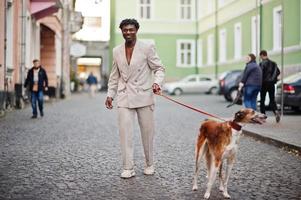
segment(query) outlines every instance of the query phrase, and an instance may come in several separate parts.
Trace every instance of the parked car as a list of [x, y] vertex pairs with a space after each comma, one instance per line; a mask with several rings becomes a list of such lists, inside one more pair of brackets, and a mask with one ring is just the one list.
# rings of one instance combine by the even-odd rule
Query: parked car
[[218, 82], [213, 76], [207, 75], [197, 74], [195, 75], [190, 75], [186, 77], [179, 81], [175, 82], [166, 83], [163, 87], [163, 91], [167, 92], [168, 94], [175, 95], [180, 95], [183, 93], [215, 93], [216, 95], [218, 88]]
[[228, 71], [221, 74], [219, 78], [219, 94], [222, 94], [226, 100], [232, 102], [235, 98], [237, 94], [238, 90], [238, 85], [242, 77], [243, 71], [244, 70], [231, 70], [233, 71]]
[[[301, 107], [301, 72], [294, 74], [285, 78], [283, 81], [283, 99], [284, 107], [289, 107], [293, 109], [293, 110], [300, 111]], [[281, 85], [279, 82], [277, 85], [276, 102], [277, 104], [281, 104]]]

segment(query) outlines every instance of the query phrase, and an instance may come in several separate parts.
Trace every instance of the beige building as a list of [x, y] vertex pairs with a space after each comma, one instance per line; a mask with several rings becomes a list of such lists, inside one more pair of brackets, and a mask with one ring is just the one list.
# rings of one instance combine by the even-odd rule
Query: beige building
[[70, 59], [69, 48], [71, 41], [71, 34], [80, 28], [81, 21], [76, 22], [72, 21], [74, 13], [74, 0], [1, 0], [0, 3], [0, 112], [12, 107], [22, 107], [23, 103], [22, 97], [25, 93], [23, 86], [27, 72], [32, 66], [32, 59], [40, 59], [42, 66], [46, 69], [49, 80], [49, 90], [48, 95], [51, 97], [63, 97], [70, 94]]

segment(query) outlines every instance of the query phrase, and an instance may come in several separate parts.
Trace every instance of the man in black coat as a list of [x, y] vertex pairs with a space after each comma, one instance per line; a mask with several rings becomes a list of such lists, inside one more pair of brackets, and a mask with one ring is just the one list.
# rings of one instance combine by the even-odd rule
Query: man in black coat
[[48, 89], [48, 79], [46, 71], [42, 67], [39, 60], [36, 59], [32, 61], [34, 66], [28, 71], [27, 77], [25, 81], [24, 87], [30, 86], [29, 87], [29, 89], [31, 93], [31, 97], [32, 111], [33, 115], [32, 118], [37, 118], [37, 107], [36, 103], [38, 100], [38, 105], [40, 113], [41, 118], [42, 117], [44, 116], [43, 107], [43, 94], [44, 88], [46, 92]]
[[277, 83], [280, 72], [279, 68], [278, 68], [276, 63], [268, 58], [267, 51], [263, 50], [260, 52], [260, 56], [262, 60], [260, 64], [260, 68], [261, 67], [263, 72], [262, 83], [262, 87], [260, 93], [260, 109], [261, 113], [265, 114], [265, 101], [266, 93], [270, 94], [269, 95], [270, 102], [269, 104], [275, 115], [277, 124], [280, 120], [280, 115], [277, 109], [277, 106], [275, 100], [275, 84]]

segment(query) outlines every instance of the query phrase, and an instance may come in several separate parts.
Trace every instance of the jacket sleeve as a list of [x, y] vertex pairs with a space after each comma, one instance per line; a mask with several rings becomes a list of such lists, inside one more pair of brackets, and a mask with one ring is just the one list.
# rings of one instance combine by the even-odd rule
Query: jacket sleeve
[[29, 83], [29, 78], [30, 74], [29, 76], [30, 72], [30, 69], [27, 73], [27, 75], [24, 85], [25, 89], [28, 85]]
[[44, 71], [44, 75], [45, 87], [48, 87], [48, 77], [45, 69]]
[[120, 75], [117, 64], [114, 59], [113, 62], [111, 73], [109, 78], [108, 85], [107, 97], [111, 97], [114, 98], [117, 92], [118, 85], [118, 81], [120, 77]]
[[244, 71], [243, 76], [241, 80], [242, 83], [245, 84], [249, 75], [250, 71], [249, 67], [247, 66], [249, 65], [247, 65]]
[[155, 46], [153, 45], [151, 45], [148, 54], [147, 61], [150, 68], [150, 69], [154, 71], [154, 83], [155, 83], [161, 86], [163, 83], [163, 82], [165, 75], [165, 69], [157, 53], [156, 54]]

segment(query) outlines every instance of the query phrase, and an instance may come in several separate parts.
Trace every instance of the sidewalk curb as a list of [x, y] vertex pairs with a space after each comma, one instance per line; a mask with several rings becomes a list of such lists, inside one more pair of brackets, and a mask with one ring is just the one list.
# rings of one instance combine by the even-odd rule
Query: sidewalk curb
[[242, 133], [247, 136], [254, 138], [263, 142], [277, 147], [282, 148], [286, 150], [293, 151], [300, 156], [301, 156], [301, 147], [291, 144], [275, 139], [261, 135], [252, 131], [246, 130], [242, 130]]

